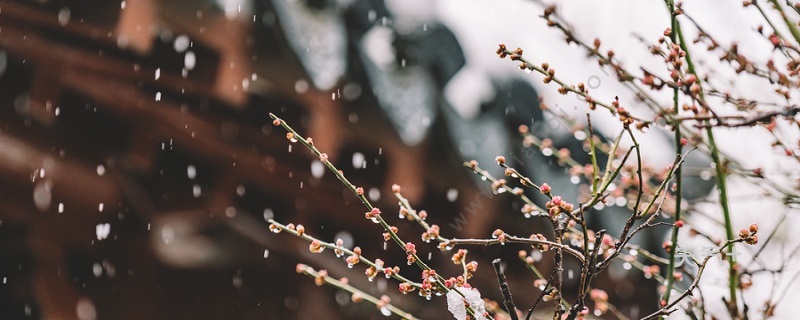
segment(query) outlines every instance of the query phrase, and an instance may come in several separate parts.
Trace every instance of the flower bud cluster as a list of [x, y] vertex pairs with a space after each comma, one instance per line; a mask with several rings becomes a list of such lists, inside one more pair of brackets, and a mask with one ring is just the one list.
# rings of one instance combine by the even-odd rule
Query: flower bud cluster
[[423, 232], [421, 237], [424, 242], [428, 243], [432, 240], [438, 239], [440, 235], [440, 228], [439, 226], [434, 224], [435, 225], [431, 225], [429, 229], [425, 232]]
[[740, 238], [744, 239], [747, 244], [754, 245], [758, 243], [758, 236], [757, 238], [758, 226], [755, 224], [751, 224], [748, 229], [744, 229], [740, 230], [739, 235]]
[[557, 218], [562, 212], [566, 213], [570, 213], [574, 209], [574, 205], [570, 203], [566, 202], [559, 196], [554, 196], [551, 200], [547, 202], [545, 206], [548, 210], [550, 215], [553, 219]]
[[463, 263], [465, 258], [468, 251], [465, 249], [460, 249], [456, 252], [458, 253], [453, 254], [452, 258], [451, 259], [454, 264], [461, 264]]

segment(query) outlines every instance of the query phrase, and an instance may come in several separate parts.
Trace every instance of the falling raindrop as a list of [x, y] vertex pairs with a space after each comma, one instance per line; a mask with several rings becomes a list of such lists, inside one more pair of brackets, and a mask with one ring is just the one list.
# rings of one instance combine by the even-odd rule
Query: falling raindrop
[[161, 231], [161, 237], [165, 244], [170, 244], [174, 238], [175, 234], [174, 230], [169, 226], [164, 226]]
[[196, 65], [196, 56], [194, 52], [192, 51], [187, 51], [184, 57], [184, 66], [186, 70], [193, 70]]
[[374, 188], [370, 188], [368, 192], [368, 195], [371, 201], [375, 201], [376, 202], [380, 200], [380, 191], [376, 188], [372, 187]]
[[159, 68], [158, 67], [155, 71], [155, 80], [158, 80], [160, 78], [161, 74], [161, 69]]
[[267, 249], [265, 249], [264, 252], [263, 256], [265, 259], [268, 258], [269, 254], [269, 250]]
[[173, 45], [175, 50], [175, 51], [180, 53], [186, 51], [190, 46], [190, 40], [188, 36], [184, 35], [180, 35], [175, 38]]
[[104, 175], [106, 170], [104, 166], [101, 164], [97, 166], [96, 171], [99, 177]]
[[8, 60], [6, 52], [2, 50], [0, 50], [0, 78], [5, 72], [8, 64]]
[[192, 188], [192, 193], [195, 198], [199, 198], [202, 194], [202, 189], [200, 185], [195, 184]]
[[161, 92], [157, 92], [155, 96], [155, 101], [161, 101], [161, 96], [162, 96]]
[[352, 163], [353, 167], [357, 169], [365, 167], [366, 163], [365, 155], [359, 152], [355, 152], [352, 157]]
[[70, 7], [64, 7], [59, 10], [58, 15], [58, 21], [60, 25], [64, 26], [68, 24], [70, 20], [71, 16], [71, 12], [69, 8]]
[[92, 267], [93, 275], [94, 273], [95, 277], [100, 277], [102, 274], [103, 269], [100, 263], [94, 263]]
[[108, 235], [110, 234], [111, 228], [110, 224], [108, 223], [102, 223], [104, 224], [100, 224], [96, 225], [96, 234], [97, 240], [102, 240], [107, 239]]
[[49, 180], [40, 181], [34, 186], [33, 195], [33, 200], [35, 205], [37, 209], [43, 212], [48, 210], [52, 202], [52, 189], [53, 183]]
[[273, 218], [275, 217], [275, 213], [272, 212], [272, 209], [268, 208], [264, 208], [264, 220], [268, 220]]
[[230, 218], [232, 218], [236, 216], [237, 212], [237, 210], [233, 207], [227, 207], [225, 210], [225, 215]]
[[104, 207], [104, 203], [99, 203], [98, 207], [98, 211], [101, 212], [103, 211]]
[[322, 162], [318, 160], [314, 160], [311, 164], [311, 173], [314, 178], [320, 178], [324, 175], [325, 171], [325, 167], [323, 163]]
[[457, 200], [459, 193], [458, 189], [452, 188], [447, 191], [446, 197], [449, 202], [454, 202]]
[[236, 192], [239, 197], [243, 197], [246, 193], [246, 188], [242, 185], [238, 185], [236, 188]]
[[239, 271], [233, 276], [232, 281], [232, 283], [233, 287], [237, 289], [241, 289], [243, 282], [242, 276]]
[[64, 205], [63, 203], [59, 203], [58, 206], [58, 213], [63, 213], [64, 211]]
[[195, 166], [190, 164], [190, 165], [187, 166], [187, 174], [188, 178], [192, 180], [196, 178], [197, 173], [196, 168]]
[[77, 302], [76, 309], [76, 315], [79, 320], [92, 320], [96, 319], [97, 315], [95, 306], [92, 301], [87, 298], [82, 298]]
[[296, 81], [294, 87], [295, 91], [299, 94], [302, 94], [308, 91], [309, 87], [309, 83], [305, 80], [301, 79]]

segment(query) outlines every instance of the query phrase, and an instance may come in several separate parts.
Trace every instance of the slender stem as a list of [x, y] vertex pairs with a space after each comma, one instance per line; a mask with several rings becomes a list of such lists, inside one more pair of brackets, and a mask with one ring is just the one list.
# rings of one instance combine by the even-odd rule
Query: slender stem
[[[669, 261], [666, 275], [667, 279], [667, 285], [663, 300], [668, 303], [675, 283], [675, 256], [678, 246], [678, 240], [679, 226], [677, 223], [681, 218], [682, 184], [682, 166], [676, 169], [676, 181], [674, 219], [676, 223], [672, 230], [671, 241], [671, 248], [668, 254]], [[675, 142], [678, 155], [682, 153], [683, 145], [680, 125], [674, 125], [675, 135]], [[670, 0], [667, 4], [671, 19], [671, 26], [672, 30], [676, 30], [677, 24], [677, 17], [674, 11], [674, 3]], [[679, 88], [673, 88], [673, 106], [675, 114], [679, 114]], [[676, 43], [676, 32], [671, 32], [670, 37], [673, 43]]]
[[[728, 203], [725, 167], [722, 162], [718, 148], [714, 138], [712, 127], [706, 127], [711, 158], [715, 165], [716, 175], [716, 180], [718, 187], [720, 199], [720, 205], [722, 210], [725, 223], [726, 238], [729, 242], [735, 239]], [[727, 257], [729, 268], [729, 279], [728, 283], [730, 298], [729, 296], [728, 307], [732, 314], [738, 313], [736, 290], [738, 286], [738, 280], [736, 268], [736, 259], [734, 254], [733, 245], [727, 246]], [[684, 38], [681, 28], [680, 22], [676, 20], [674, 32], [678, 35], [680, 48], [685, 52], [685, 57], [688, 69], [690, 73], [696, 76], [697, 85], [702, 86], [702, 77], [698, 76], [692, 59]], [[699, 95], [702, 100], [703, 96], [702, 88]]]
[[511, 293], [505, 276], [502, 269], [501, 262], [499, 258], [492, 261], [493, 266], [497, 276], [503, 298], [503, 304], [505, 305], [509, 315], [512, 320], [519, 320], [516, 310]]
[[599, 167], [597, 162], [597, 158], [593, 130], [592, 126], [591, 119], [587, 112], [587, 119], [589, 135], [590, 143], [590, 153], [593, 170], [592, 179], [592, 195], [596, 197], [598, 186], [599, 181], [600, 183], [599, 171]]
[[310, 267], [302, 264], [297, 265], [297, 271], [316, 279], [320, 279], [331, 286], [350, 292], [353, 296], [367, 301], [375, 305], [380, 309], [386, 308], [388, 310], [392, 313], [405, 319], [412, 320], [418, 319], [409, 313], [398, 308], [382, 300], [360, 290], [344, 282], [328, 276], [324, 270], [317, 271]]
[[562, 250], [577, 258], [582, 264], [585, 260], [583, 254], [575, 249], [558, 241], [551, 241], [519, 237], [504, 233], [504, 240], [496, 239], [450, 239], [446, 242], [450, 245], [492, 245], [510, 243], [520, 243], [540, 245], [545, 245]]
[[[336, 251], [340, 251], [342, 254], [355, 255], [355, 252], [351, 250], [333, 243], [323, 241], [316, 238], [305, 233], [301, 233], [294, 229], [292, 229], [270, 218], [268, 222], [280, 231], [286, 232], [309, 242], [318, 241], [321, 247]], [[361, 255], [357, 255], [359, 259], [359, 262], [363, 263], [368, 266], [376, 268], [376, 270], [381, 271], [388, 266], [379, 265]], [[412, 281], [396, 273], [392, 273], [391, 277], [403, 283], [407, 283], [417, 288], [421, 288], [421, 284]]]
[[769, 0], [769, 1], [781, 15], [782, 19], [786, 25], [798, 45], [800, 45], [800, 32], [794, 22], [789, 19], [783, 9], [781, 5], [775, 0]]

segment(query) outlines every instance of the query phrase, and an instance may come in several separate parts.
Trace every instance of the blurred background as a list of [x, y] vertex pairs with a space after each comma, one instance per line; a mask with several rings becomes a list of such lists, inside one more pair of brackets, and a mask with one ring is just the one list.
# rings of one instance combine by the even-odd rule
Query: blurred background
[[[429, 211], [429, 222], [440, 225], [445, 237], [488, 237], [495, 228], [522, 235], [549, 231], [543, 222], [523, 217], [510, 197], [492, 194], [488, 185], [460, 165], [474, 158], [497, 177], [503, 173], [492, 162], [500, 154], [537, 181], [547, 181], [567, 199], [579, 197], [581, 178], [554, 158], [552, 150], [567, 148], [579, 163], [587, 163], [582, 122], [570, 123], [540, 111], [540, 99], [557, 108], [558, 113], [584, 118], [584, 105], [573, 97], [563, 97], [494, 54], [498, 43], [524, 48], [527, 56], [559, 66], [567, 80], [588, 83], [603, 100], [631, 95], [579, 50], [567, 44], [538, 17], [545, 5], [536, 1], [244, 0], [125, 0], [0, 0], [0, 302], [0, 319], [354, 319], [383, 318], [373, 305], [352, 303], [347, 292], [320, 286], [294, 271], [297, 262], [330, 272], [375, 295], [390, 295], [392, 303], [422, 318], [450, 318], [444, 300], [398, 294], [395, 282], [381, 278], [369, 283], [359, 267], [350, 269], [330, 252], [310, 254], [307, 243], [285, 234], [270, 234], [266, 219], [305, 225], [308, 233], [330, 242], [341, 237], [347, 247], [361, 246], [365, 256], [404, 266], [405, 258], [398, 248], [385, 248], [380, 229], [363, 218], [363, 207], [309, 151], [287, 142], [283, 131], [273, 126], [267, 114], [273, 112], [314, 141], [384, 212], [403, 238], [417, 241], [421, 230], [397, 217], [390, 185], [399, 183], [414, 207]], [[619, 50], [626, 63], [649, 65], [647, 47], [632, 36], [655, 40], [669, 21], [659, 1], [626, 1], [613, 4], [567, 0], [562, 14], [590, 39], [598, 36], [615, 48], [635, 48], [636, 54]], [[474, 248], [469, 255], [481, 265], [473, 283], [489, 299], [501, 300], [490, 261], [500, 256], [508, 262], [508, 278], [519, 308], [528, 308], [538, 295], [533, 276], [516, 257], [518, 248]], [[657, 284], [620, 262], [595, 283], [608, 292], [619, 313], [636, 319], [657, 309]], [[692, 188], [685, 197], [705, 204], [714, 182], [700, 173], [711, 170], [707, 158], [699, 154], [688, 162]], [[655, 131], [641, 138], [653, 167], [671, 163], [674, 151], [668, 131]], [[591, 226], [616, 232], [629, 214], [624, 195], [591, 220]], [[427, 245], [418, 250], [440, 273], [458, 274], [461, 270], [450, 262], [451, 254]], [[549, 153], [524, 147], [516, 129], [524, 123], [539, 137], [552, 139], [554, 147]], [[658, 253], [667, 233], [663, 229], [638, 236], [636, 244]], [[598, 135], [614, 135], [619, 126], [604, 113], [596, 113]], [[720, 28], [735, 33], [747, 16], [723, 21]], [[551, 270], [549, 252], [538, 256], [543, 270]], [[409, 267], [401, 272], [410, 278], [419, 278], [419, 272]], [[738, 221], [743, 227], [753, 222], [746, 214]], [[773, 205], [754, 201], [748, 209]], [[723, 16], [735, 9], [703, 14]], [[568, 278], [565, 285], [575, 287], [578, 279]], [[791, 289], [787, 299], [798, 299]]]

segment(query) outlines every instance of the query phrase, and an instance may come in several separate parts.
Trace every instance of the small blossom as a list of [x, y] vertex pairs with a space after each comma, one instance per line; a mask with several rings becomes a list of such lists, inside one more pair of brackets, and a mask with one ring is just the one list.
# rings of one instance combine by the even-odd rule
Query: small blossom
[[390, 303], [390, 299], [388, 296], [384, 295], [382, 295], [380, 299], [376, 304], [376, 306], [379, 310], [380, 309], [384, 307]]
[[364, 190], [363, 187], [357, 187], [356, 190], [356, 194], [359, 195], [359, 196], [364, 194]]
[[278, 226], [274, 224], [270, 224], [269, 226], [269, 230], [274, 233], [278, 233], [282, 231], [281, 230]]
[[321, 245], [320, 241], [315, 239], [316, 240], [313, 240], [309, 246], [309, 250], [313, 253], [319, 253], [323, 251], [324, 249], [325, 248]]
[[431, 240], [436, 239], [438, 238], [440, 234], [440, 230], [439, 226], [434, 224], [430, 226], [430, 229], [422, 234], [422, 240], [426, 242], [430, 242]]
[[467, 250], [463, 249], [459, 249], [458, 252], [453, 255], [451, 259], [454, 264], [461, 264], [464, 260], [465, 257], [467, 253]]
[[393, 184], [391, 188], [393, 193], [400, 193], [401, 191], [401, 186], [397, 184]]
[[750, 234], [750, 232], [746, 229], [741, 229], [739, 233], [739, 237], [745, 239], [743, 238], [747, 238]]
[[614, 245], [614, 241], [613, 237], [607, 234], [604, 234], [601, 240], [601, 244], [607, 247], [613, 247]]
[[471, 274], [477, 271], [478, 263], [475, 261], [470, 261], [470, 262], [466, 264], [466, 268], [468, 276], [468, 278], [471, 278]]
[[337, 257], [341, 257], [344, 253], [342, 249], [339, 249], [343, 246], [343, 242], [344, 243], [342, 239], [337, 239], [335, 243], [337, 247], [337, 248], [334, 249], [334, 252]]
[[415, 254], [417, 252], [414, 244], [410, 242], [407, 242], [405, 245], [405, 252], [410, 255]]
[[406, 294], [412, 292], [416, 289], [414, 286], [409, 283], [400, 283], [398, 287], [400, 292], [404, 294]]
[[666, 241], [662, 244], [662, 248], [668, 253], [671, 252], [673, 245], [671, 241]]
[[325, 153], [321, 153], [323, 154], [320, 154], [319, 158], [322, 163], [326, 163], [328, 160], [328, 155]]
[[531, 214], [535, 211], [535, 207], [532, 206], [528, 204], [524, 204], [521, 209], [521, 212], [525, 214]]
[[506, 162], [506, 158], [503, 156], [497, 156], [495, 160], [500, 165], [504, 165]]
[[379, 208], [375, 207], [373, 207], [371, 211], [365, 213], [365, 217], [370, 220], [375, 219], [377, 219], [380, 215], [381, 212]]
[[562, 199], [560, 196], [556, 196], [551, 199], [551, 200], [547, 202], [546, 206], [549, 208], [552, 207], [560, 206], [561, 205], [563, 200]]
[[317, 286], [321, 286], [325, 284], [325, 277], [329, 276], [327, 270], [320, 270], [318, 271], [318, 275], [319, 276], [315, 277], [315, 283]]
[[276, 120], [275, 118], [272, 122], [274, 126], [278, 126], [281, 125], [281, 120], [276, 118]]
[[365, 275], [370, 279], [371, 279], [375, 278], [378, 272], [376, 267], [373, 266], [369, 266], [365, 271]]
[[541, 193], [546, 195], [551, 193], [551, 188], [547, 183], [543, 183], [540, 187], [540, 191]]

